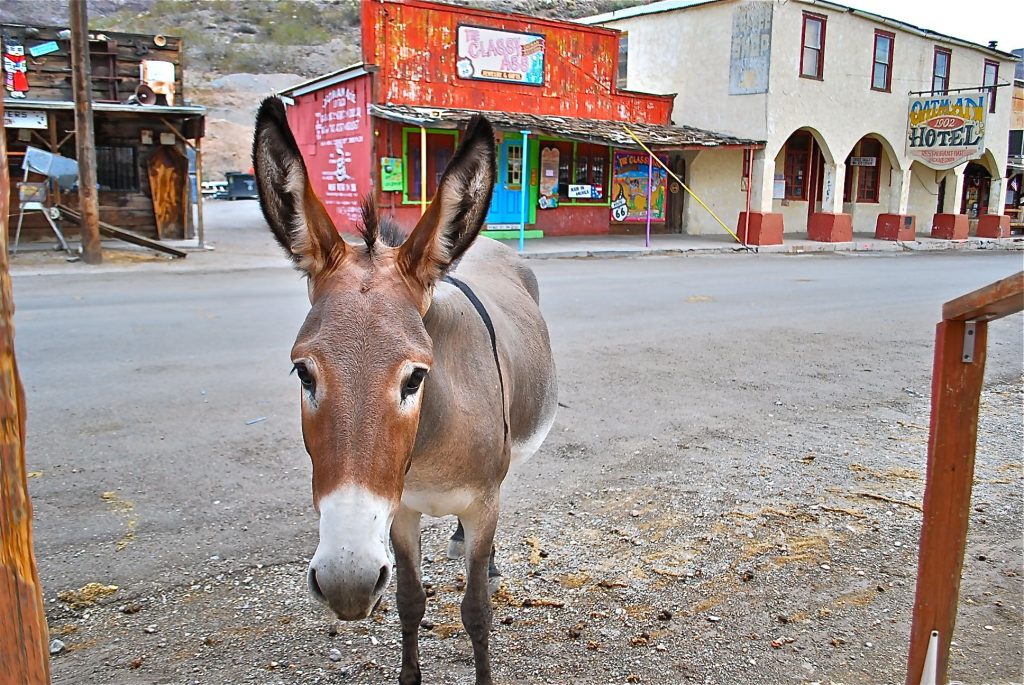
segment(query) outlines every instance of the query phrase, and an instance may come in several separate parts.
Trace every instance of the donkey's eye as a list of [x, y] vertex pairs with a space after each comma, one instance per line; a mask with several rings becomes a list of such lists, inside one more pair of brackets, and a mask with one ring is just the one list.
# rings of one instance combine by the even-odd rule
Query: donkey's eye
[[427, 369], [422, 367], [416, 367], [406, 381], [402, 388], [401, 394], [403, 402], [408, 397], [415, 394], [420, 388], [427, 374]]
[[307, 367], [304, 363], [298, 362], [294, 364], [293, 370], [298, 377], [303, 388], [308, 391], [312, 392], [314, 388], [314, 380]]

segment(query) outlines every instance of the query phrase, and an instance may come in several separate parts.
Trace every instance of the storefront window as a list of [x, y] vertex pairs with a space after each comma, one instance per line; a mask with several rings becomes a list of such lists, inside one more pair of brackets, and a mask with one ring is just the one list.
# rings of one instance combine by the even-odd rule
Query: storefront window
[[[442, 175], [454, 153], [456, 142], [455, 132], [427, 132], [427, 167], [426, 171], [427, 191], [426, 197], [429, 201], [436, 192]], [[408, 128], [404, 133], [405, 143], [405, 202], [421, 202], [422, 169], [421, 142], [420, 131]]]
[[[555, 148], [559, 151], [558, 168], [558, 197], [560, 202], [584, 202], [605, 199], [608, 179], [608, 161], [609, 151], [606, 146], [584, 143], [574, 143], [566, 141], [552, 142], [544, 141], [541, 148]], [[585, 197], [580, 196], [570, 197], [569, 185], [590, 186], [589, 195]]]

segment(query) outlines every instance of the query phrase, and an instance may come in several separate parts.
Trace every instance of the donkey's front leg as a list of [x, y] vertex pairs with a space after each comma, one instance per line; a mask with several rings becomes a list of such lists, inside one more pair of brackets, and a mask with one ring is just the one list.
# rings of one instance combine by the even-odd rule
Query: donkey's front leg
[[466, 531], [465, 545], [467, 582], [465, 595], [461, 608], [461, 615], [464, 626], [472, 641], [476, 672], [476, 685], [492, 685], [492, 680], [488, 645], [492, 619], [492, 609], [488, 584], [488, 571], [498, 514], [497, 498], [490, 502], [482, 503], [461, 517]]
[[399, 681], [400, 685], [421, 685], [421, 676], [418, 648], [419, 627], [425, 611], [426, 597], [422, 584], [420, 534], [420, 513], [401, 505], [393, 521], [391, 535], [397, 569], [397, 602], [402, 630], [402, 663]]

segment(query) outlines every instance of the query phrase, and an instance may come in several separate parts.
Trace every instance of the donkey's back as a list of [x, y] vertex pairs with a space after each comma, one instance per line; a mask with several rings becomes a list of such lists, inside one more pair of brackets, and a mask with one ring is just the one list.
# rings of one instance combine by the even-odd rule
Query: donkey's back
[[557, 408], [556, 374], [547, 326], [539, 308], [540, 295], [536, 276], [519, 254], [508, 246], [486, 237], [478, 237], [451, 274], [469, 285], [477, 294], [492, 319], [508, 401], [509, 433], [512, 463], [531, 457], [540, 446], [552, 426]]

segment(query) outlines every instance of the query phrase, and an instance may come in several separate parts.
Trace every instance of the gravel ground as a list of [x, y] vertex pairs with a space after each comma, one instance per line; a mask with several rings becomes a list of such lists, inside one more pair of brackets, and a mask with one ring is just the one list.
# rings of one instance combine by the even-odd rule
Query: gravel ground
[[[895, 683], [903, 667], [912, 601], [929, 405], [917, 392], [908, 391], [906, 409], [880, 408], [865, 418], [857, 432], [840, 437], [826, 425], [806, 427], [801, 409], [777, 401], [773, 409], [786, 425], [769, 444], [757, 437], [700, 431], [618, 445], [615, 467], [599, 458], [590, 488], [567, 492], [545, 504], [507, 513], [500, 539], [500, 562], [507, 581], [497, 597], [492, 652], [499, 683]], [[55, 682], [182, 683], [388, 683], [397, 679], [400, 629], [394, 603], [387, 603], [369, 621], [353, 625], [333, 621], [305, 594], [303, 561], [266, 566], [213, 557], [181, 583], [152, 594], [119, 589], [96, 606], [74, 609], [65, 601], [49, 601], [50, 629], [69, 644], [55, 660]], [[986, 389], [981, 421], [974, 506], [951, 674], [966, 683], [1020, 682], [1021, 674], [1021, 382]], [[443, 554], [452, 521], [432, 520], [424, 527], [425, 577], [432, 591], [421, 635], [425, 683], [464, 683], [472, 681], [472, 650], [459, 621], [462, 568]], [[594, 458], [592, 445], [555, 435], [539, 458], [556, 472], [560, 461]], [[304, 530], [304, 541], [310, 550], [316, 541]]]
[[[491, 651], [499, 684], [902, 684], [912, 605], [927, 436], [932, 329], [939, 302], [1020, 268], [1016, 255], [947, 254], [887, 256], [735, 256], [536, 262], [558, 362], [563, 406], [547, 443], [510, 481], [497, 543], [506, 585], [497, 598]], [[52, 660], [55, 684], [390, 683], [397, 681], [399, 626], [393, 602], [363, 623], [337, 623], [307, 597], [302, 574], [317, 537], [285, 350], [305, 307], [301, 281], [283, 268], [254, 271], [20, 277], [17, 281], [19, 357], [29, 396], [29, 465], [36, 512], [36, 541], [52, 636], [65, 644]], [[1022, 315], [991, 325], [972, 515], [951, 675], [970, 684], [1022, 682], [1024, 482], [1022, 467]], [[421, 635], [425, 684], [471, 683], [471, 646], [459, 623], [460, 567], [443, 554], [454, 520], [424, 519], [425, 574], [433, 589]], [[85, 368], [66, 352], [69, 335], [79, 349], [95, 349], [95, 363]]]

